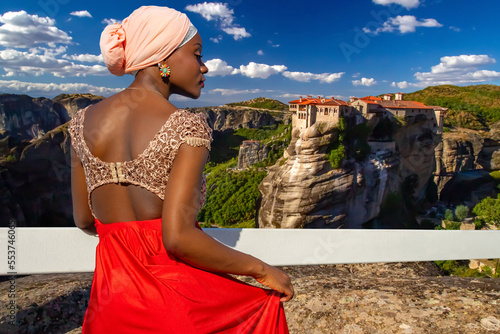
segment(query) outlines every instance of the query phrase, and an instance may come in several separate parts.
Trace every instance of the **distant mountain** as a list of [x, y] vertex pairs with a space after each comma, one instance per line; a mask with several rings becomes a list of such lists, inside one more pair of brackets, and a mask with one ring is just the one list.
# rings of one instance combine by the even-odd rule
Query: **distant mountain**
[[445, 107], [450, 109], [447, 113], [445, 119], [445, 126], [460, 127], [478, 130], [489, 130], [491, 125], [500, 119], [500, 86], [494, 85], [482, 85], [466, 86], [462, 87], [450, 85], [431, 86], [412, 93], [405, 94], [405, 100], [419, 101], [428, 105]]
[[226, 104], [229, 106], [238, 106], [258, 108], [273, 110], [286, 110], [288, 109], [288, 105], [281, 102], [277, 100], [261, 97], [260, 97], [246, 101], [231, 103]]

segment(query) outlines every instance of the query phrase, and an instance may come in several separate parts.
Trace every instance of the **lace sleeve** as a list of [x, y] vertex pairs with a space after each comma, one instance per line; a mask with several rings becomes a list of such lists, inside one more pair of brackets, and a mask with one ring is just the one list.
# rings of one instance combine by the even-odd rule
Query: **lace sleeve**
[[206, 119], [205, 115], [201, 113], [193, 114], [194, 113], [189, 113], [190, 116], [185, 118], [182, 131], [180, 135], [180, 141], [179, 145], [185, 143], [191, 146], [197, 147], [204, 146], [209, 150], [211, 149], [212, 135], [212, 130], [209, 126]]
[[68, 132], [70, 136], [71, 140], [71, 145], [76, 153], [78, 158], [81, 160], [82, 159], [81, 152], [81, 146], [79, 142], [79, 137], [78, 135], [80, 130], [80, 117], [81, 109], [74, 114], [73, 118], [69, 121]]

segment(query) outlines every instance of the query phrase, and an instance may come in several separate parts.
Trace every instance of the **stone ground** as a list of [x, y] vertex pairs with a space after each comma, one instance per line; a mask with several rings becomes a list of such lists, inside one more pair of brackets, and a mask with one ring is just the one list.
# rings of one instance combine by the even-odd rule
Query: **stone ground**
[[[415, 334], [451, 334], [500, 333], [500, 279], [442, 277], [433, 263], [394, 263], [388, 264], [324, 265], [314, 266], [295, 266], [282, 268], [291, 276], [296, 292], [294, 299], [284, 305], [291, 334], [323, 333], [344, 334], [384, 334], [388, 333]], [[90, 291], [92, 273], [79, 274], [37, 275], [19, 277], [15, 280], [18, 328], [7, 328], [10, 281], [0, 282], [0, 333], [59, 333], [74, 334], [81, 333], [81, 326]]]

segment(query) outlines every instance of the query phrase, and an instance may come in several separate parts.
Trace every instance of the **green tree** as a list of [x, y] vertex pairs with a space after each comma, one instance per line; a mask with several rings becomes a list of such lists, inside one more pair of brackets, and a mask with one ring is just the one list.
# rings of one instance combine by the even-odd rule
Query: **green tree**
[[496, 199], [489, 197], [482, 200], [473, 208], [473, 213], [476, 215], [477, 219], [483, 222], [492, 224], [500, 227], [500, 193]]
[[462, 222], [463, 221], [468, 217], [469, 213], [469, 208], [466, 206], [464, 205], [460, 205], [456, 207], [455, 211], [455, 215], [458, 221]]
[[449, 209], [448, 208], [445, 212], [444, 219], [448, 221], [452, 221], [454, 220], [454, 216], [452, 211]]

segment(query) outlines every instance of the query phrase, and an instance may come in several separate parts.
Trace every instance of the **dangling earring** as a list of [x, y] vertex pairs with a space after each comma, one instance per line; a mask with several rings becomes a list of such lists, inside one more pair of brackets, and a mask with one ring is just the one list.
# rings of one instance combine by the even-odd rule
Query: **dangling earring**
[[170, 67], [164, 64], [159, 63], [158, 66], [160, 70], [160, 73], [161, 77], [165, 78], [169, 78], [171, 73], [170, 68]]

